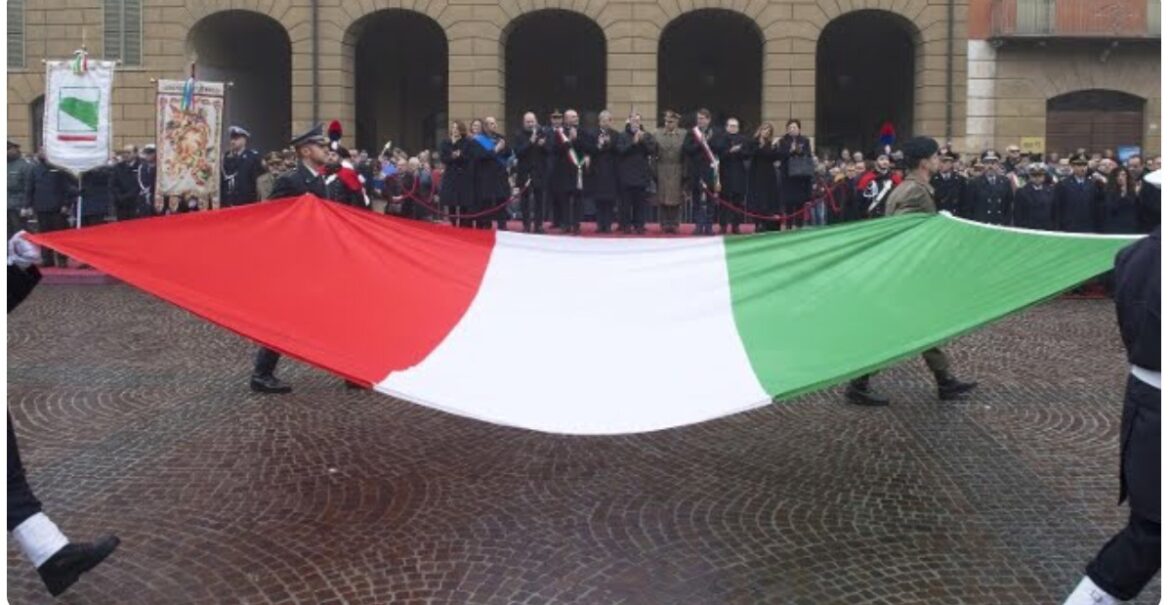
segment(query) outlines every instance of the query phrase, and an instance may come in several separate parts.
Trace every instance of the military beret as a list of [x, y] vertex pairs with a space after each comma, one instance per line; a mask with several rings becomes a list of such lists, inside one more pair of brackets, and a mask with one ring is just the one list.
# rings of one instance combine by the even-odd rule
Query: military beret
[[551, 112], [550, 117], [553, 118], [562, 118], [563, 116], [562, 112], [558, 109], [555, 109]]
[[676, 112], [672, 110], [666, 110], [664, 113], [664, 119], [679, 119], [680, 115]]
[[323, 132], [323, 125], [319, 123], [306, 132], [295, 137], [290, 141], [289, 146], [298, 147], [310, 144], [327, 145], [328, 141]]
[[933, 138], [917, 136], [905, 142], [902, 147], [902, 153], [910, 166], [914, 166], [919, 160], [929, 158], [939, 151], [939, 145]]

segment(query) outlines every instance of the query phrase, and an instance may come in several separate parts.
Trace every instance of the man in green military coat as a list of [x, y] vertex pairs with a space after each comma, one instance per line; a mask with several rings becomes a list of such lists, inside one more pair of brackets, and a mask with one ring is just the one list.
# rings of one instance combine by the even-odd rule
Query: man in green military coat
[[658, 129], [654, 136], [658, 148], [656, 164], [657, 190], [656, 201], [659, 207], [659, 220], [664, 233], [677, 233], [680, 221], [679, 217], [683, 194], [682, 189], [683, 174], [682, 155], [682, 146], [686, 133], [679, 125], [679, 114], [669, 110], [664, 113], [665, 128]]
[[[886, 216], [914, 213], [926, 213], [933, 214], [937, 212], [930, 180], [939, 167], [939, 146], [933, 139], [925, 137], [913, 137], [903, 147], [903, 152], [909, 172], [906, 179], [891, 193], [886, 205]], [[953, 400], [976, 387], [978, 383], [961, 381], [951, 376], [949, 360], [942, 350], [936, 347], [924, 351], [922, 355], [925, 362], [935, 376], [940, 400]], [[846, 391], [846, 398], [851, 403], [867, 406], [888, 406], [889, 400], [871, 391], [869, 385], [870, 374], [852, 380]]]

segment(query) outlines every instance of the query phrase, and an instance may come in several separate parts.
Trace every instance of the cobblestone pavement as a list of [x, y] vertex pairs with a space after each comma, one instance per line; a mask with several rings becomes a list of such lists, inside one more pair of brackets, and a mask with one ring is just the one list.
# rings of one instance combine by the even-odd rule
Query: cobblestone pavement
[[[9, 320], [9, 405], [33, 484], [51, 516], [75, 539], [113, 530], [124, 540], [117, 553], [58, 602], [77, 604], [342, 603], [714, 603], [1058, 603], [1079, 578], [1084, 564], [1125, 519], [1125, 509], [1115, 506], [1118, 426], [1125, 367], [1109, 301], [1057, 301], [1016, 316], [950, 345], [958, 371], [983, 383], [969, 404], [941, 404], [932, 399], [930, 376], [917, 360], [879, 375], [874, 385], [898, 400], [887, 409], [864, 409], [841, 404], [839, 388], [703, 425], [654, 434], [613, 438], [574, 438], [542, 435], [466, 420], [368, 392], [346, 391], [341, 380], [304, 366], [284, 361], [281, 374], [297, 387], [292, 397], [256, 397], [245, 389], [253, 347], [237, 337], [124, 286], [43, 286]], [[7, 586], [13, 603], [53, 603], [9, 540]], [[1157, 580], [1138, 603], [1155, 603], [1161, 590]], [[517, 368], [502, 380], [523, 380], [524, 368]], [[605, 380], [583, 367], [581, 380]]]

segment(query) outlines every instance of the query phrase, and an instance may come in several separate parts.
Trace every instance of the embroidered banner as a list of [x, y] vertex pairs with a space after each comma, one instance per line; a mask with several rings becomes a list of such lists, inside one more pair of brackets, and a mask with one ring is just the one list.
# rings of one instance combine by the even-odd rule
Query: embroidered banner
[[43, 124], [43, 138], [46, 156], [50, 162], [75, 174], [107, 164], [110, 158], [111, 138], [110, 101], [115, 63], [110, 61], [91, 61], [83, 53], [73, 60], [47, 61], [46, 95]]
[[218, 209], [220, 191], [221, 135], [225, 84], [217, 82], [194, 81], [192, 86], [182, 80], [159, 80], [158, 85], [157, 106], [157, 148], [158, 166], [155, 205], [160, 208], [167, 198], [175, 198], [172, 203], [192, 198], [198, 199], [202, 209], [209, 203]]

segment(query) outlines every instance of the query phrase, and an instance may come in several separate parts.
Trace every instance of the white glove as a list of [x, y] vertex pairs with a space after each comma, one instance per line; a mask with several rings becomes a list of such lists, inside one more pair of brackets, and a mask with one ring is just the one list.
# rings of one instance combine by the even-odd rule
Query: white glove
[[8, 243], [8, 265], [14, 264], [23, 269], [25, 269], [34, 264], [38, 264], [42, 261], [41, 248], [35, 244], [26, 240], [24, 236], [27, 231], [21, 230], [12, 237]]

